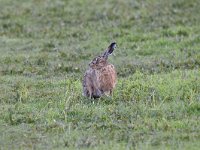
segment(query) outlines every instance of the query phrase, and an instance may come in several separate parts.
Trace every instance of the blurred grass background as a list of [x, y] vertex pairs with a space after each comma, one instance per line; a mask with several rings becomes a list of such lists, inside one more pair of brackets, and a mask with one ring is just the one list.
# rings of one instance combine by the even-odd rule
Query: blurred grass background
[[[152, 0], [112, 0], [108, 1], [92, 0], [85, 1], [81, 0], [31, 0], [27, 1], [23, 0], [14, 1], [10, 0], [0, 0], [0, 105], [0, 148], [5, 149], [122, 149], [198, 149], [200, 136], [200, 73], [199, 69], [200, 63], [200, 0], [170, 0], [166, 1]], [[114, 54], [109, 59], [116, 67], [118, 75], [118, 83], [112, 98], [105, 97], [95, 102], [83, 97], [81, 93], [81, 80], [89, 62], [103, 51], [112, 41], [116, 41], [118, 46]]]

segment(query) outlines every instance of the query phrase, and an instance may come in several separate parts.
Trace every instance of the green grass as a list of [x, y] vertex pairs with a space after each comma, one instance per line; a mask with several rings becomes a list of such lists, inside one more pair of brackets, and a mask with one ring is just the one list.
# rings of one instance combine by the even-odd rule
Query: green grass
[[[91, 0], [86, 1], [80, 0], [67, 1], [61, 0], [52, 1], [48, 0], [20, 0], [16, 1], [8, 0], [0, 0], [0, 105], [0, 149], [195, 149], [199, 149], [200, 145], [200, 68], [200, 14], [200, 0], [179, 0], [159, 1], [155, 0], [133, 1], [109, 0], [111, 1]], [[116, 67], [118, 75], [118, 82], [113, 97], [104, 97], [94, 101], [82, 96], [82, 89], [81, 80], [89, 62], [103, 51], [112, 41], [116, 41], [118, 46], [115, 52], [109, 59]]]

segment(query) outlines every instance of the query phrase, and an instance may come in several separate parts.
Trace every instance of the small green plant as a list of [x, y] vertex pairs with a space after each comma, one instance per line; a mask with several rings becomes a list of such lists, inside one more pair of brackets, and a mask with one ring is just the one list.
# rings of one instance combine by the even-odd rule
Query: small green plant
[[22, 102], [22, 103], [27, 101], [29, 97], [29, 87], [24, 84], [18, 83], [16, 83], [14, 87], [13, 92], [15, 93], [15, 97], [14, 97], [17, 103], [18, 102]]

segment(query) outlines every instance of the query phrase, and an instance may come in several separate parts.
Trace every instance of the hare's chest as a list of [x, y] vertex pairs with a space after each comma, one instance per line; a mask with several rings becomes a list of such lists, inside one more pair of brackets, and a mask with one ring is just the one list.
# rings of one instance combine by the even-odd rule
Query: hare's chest
[[113, 65], [109, 65], [107, 66], [106, 66], [100, 69], [97, 74], [98, 74], [97, 77], [99, 82], [100, 88], [103, 91], [108, 91], [112, 89], [113, 88], [114, 88], [116, 81], [116, 74], [115, 69]]

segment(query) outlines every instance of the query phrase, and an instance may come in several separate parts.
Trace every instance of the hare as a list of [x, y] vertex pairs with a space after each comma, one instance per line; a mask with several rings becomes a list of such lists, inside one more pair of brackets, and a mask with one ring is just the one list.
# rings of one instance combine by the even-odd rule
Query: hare
[[102, 95], [107, 94], [111, 95], [114, 87], [115, 87], [117, 78], [117, 75], [115, 69], [113, 65], [108, 63], [108, 56], [112, 54], [112, 53], [116, 47], [116, 43], [114, 42], [115, 43], [111, 43], [104, 53], [101, 55], [93, 59], [89, 64], [89, 68], [85, 73], [83, 80], [83, 95], [90, 98], [100, 98]]

